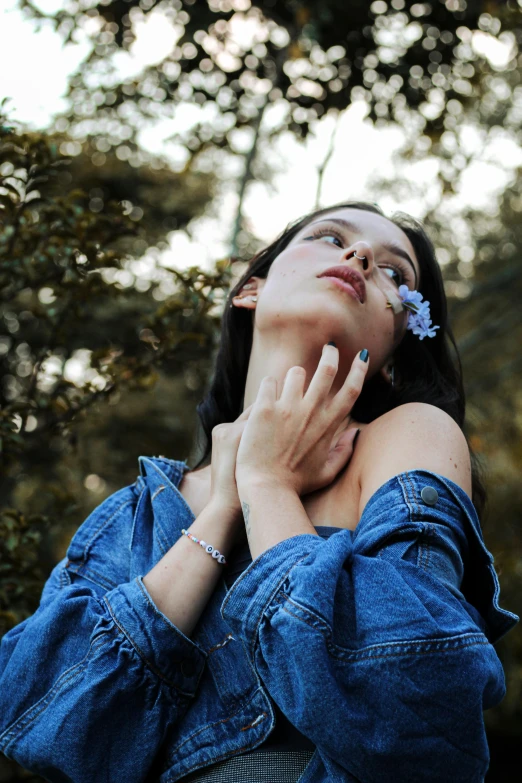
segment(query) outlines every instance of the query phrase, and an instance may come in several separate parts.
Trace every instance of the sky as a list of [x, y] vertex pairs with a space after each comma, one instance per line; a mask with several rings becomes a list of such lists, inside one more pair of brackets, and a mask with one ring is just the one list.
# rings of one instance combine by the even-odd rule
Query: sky
[[[271, 181], [271, 187], [259, 182], [250, 187], [244, 210], [251, 229], [261, 239], [269, 242], [290, 222], [314, 207], [317, 184], [317, 169], [324, 159], [333, 133], [336, 139], [332, 156], [325, 171], [321, 199], [321, 207], [347, 199], [376, 200], [371, 188], [372, 176], [386, 174], [393, 175], [392, 155], [404, 141], [403, 132], [396, 126], [376, 129], [367, 119], [364, 104], [355, 103], [342, 113], [338, 123], [330, 116], [318, 121], [305, 144], [299, 143], [288, 133], [281, 136], [270, 152], [280, 171]], [[15, 7], [15, 0], [2, 0], [0, 11], [0, 97], [9, 96], [10, 118], [34, 128], [45, 128], [55, 115], [65, 110], [67, 79], [89, 51], [87, 40], [63, 45], [61, 37], [49, 27], [36, 31], [34, 22], [24, 18]], [[166, 264], [175, 261], [178, 266], [197, 264], [210, 268], [215, 260], [226, 255], [237, 202], [236, 192], [231, 188], [223, 197], [217, 217], [197, 220], [192, 240], [183, 231], [171, 234], [171, 249], [164, 255]], [[512, 166], [522, 165], [522, 150], [500, 137], [488, 153], [490, 163], [476, 162], [466, 174], [456, 205], [482, 207], [491, 203], [492, 195], [506, 185], [508, 177], [496, 161], [509, 160]], [[129, 54], [122, 52], [117, 63], [122, 75], [128, 75], [163, 59], [176, 41], [176, 32], [159, 13], [150, 13], [147, 21], [136, 25], [137, 40]], [[424, 185], [425, 201], [398, 202], [392, 194], [378, 200], [380, 205], [388, 214], [399, 208], [421, 219], [426, 205], [437, 199], [438, 190], [434, 185], [434, 162], [428, 158], [409, 169], [408, 175]], [[143, 130], [140, 140], [144, 148], [170, 155], [165, 138], [173, 132], [172, 124], [159, 123]], [[507, 48], [480, 33], [474, 42], [498, 66], [506, 56]], [[55, 11], [68, 0], [35, 0], [44, 11]], [[470, 128], [469, 139], [470, 149], [479, 143]]]

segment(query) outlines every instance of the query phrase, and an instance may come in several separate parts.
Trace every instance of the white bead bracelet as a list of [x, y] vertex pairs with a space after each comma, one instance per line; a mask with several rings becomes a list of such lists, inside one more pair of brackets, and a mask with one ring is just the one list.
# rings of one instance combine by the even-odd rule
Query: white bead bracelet
[[227, 563], [224, 556], [216, 549], [212, 545], [208, 544], [204, 541], [197, 538], [184, 529], [183, 528], [181, 532], [195, 542], [202, 546], [202, 548], [216, 560], [221, 564], [227, 565]]

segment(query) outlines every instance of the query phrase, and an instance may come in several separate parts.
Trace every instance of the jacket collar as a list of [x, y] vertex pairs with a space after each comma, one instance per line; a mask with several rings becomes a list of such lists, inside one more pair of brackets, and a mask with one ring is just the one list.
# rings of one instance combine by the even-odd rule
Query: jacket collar
[[139, 456], [140, 474], [138, 481], [147, 488], [153, 515], [155, 532], [160, 550], [165, 554], [178, 539], [183, 528], [188, 528], [196, 518], [178, 488], [185, 472], [190, 469], [186, 462], [159, 457], [151, 457]]

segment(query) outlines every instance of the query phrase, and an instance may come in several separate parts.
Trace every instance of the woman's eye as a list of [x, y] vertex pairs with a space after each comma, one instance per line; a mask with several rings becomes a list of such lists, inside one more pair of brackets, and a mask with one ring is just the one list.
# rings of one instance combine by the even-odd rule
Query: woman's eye
[[332, 234], [327, 234], [322, 236], [323, 239], [331, 239], [340, 244], [338, 245], [341, 246], [342, 246], [342, 242], [340, 241], [338, 237]]
[[[311, 235], [312, 236], [305, 237], [305, 240], [311, 240], [320, 239], [333, 240], [338, 243], [338, 247], [343, 247], [343, 241], [336, 234], [329, 231], [318, 231]], [[334, 244], [331, 241], [330, 244]]]
[[[399, 287], [403, 282], [403, 277], [402, 273], [394, 267], [381, 267], [385, 273], [391, 272], [388, 277], [396, 282]], [[396, 278], [393, 278], [395, 274]]]

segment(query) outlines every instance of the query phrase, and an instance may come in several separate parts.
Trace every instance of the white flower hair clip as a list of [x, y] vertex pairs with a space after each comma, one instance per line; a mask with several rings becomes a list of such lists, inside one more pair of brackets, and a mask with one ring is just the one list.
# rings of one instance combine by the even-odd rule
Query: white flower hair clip
[[430, 303], [423, 300], [422, 294], [415, 290], [411, 290], [404, 284], [398, 288], [399, 298], [395, 303], [388, 301], [387, 307], [392, 307], [395, 313], [401, 312], [404, 308], [408, 310], [408, 318], [407, 329], [411, 330], [421, 340], [425, 337], [435, 337], [435, 330], [441, 328], [438, 326], [432, 326], [430, 314]]

